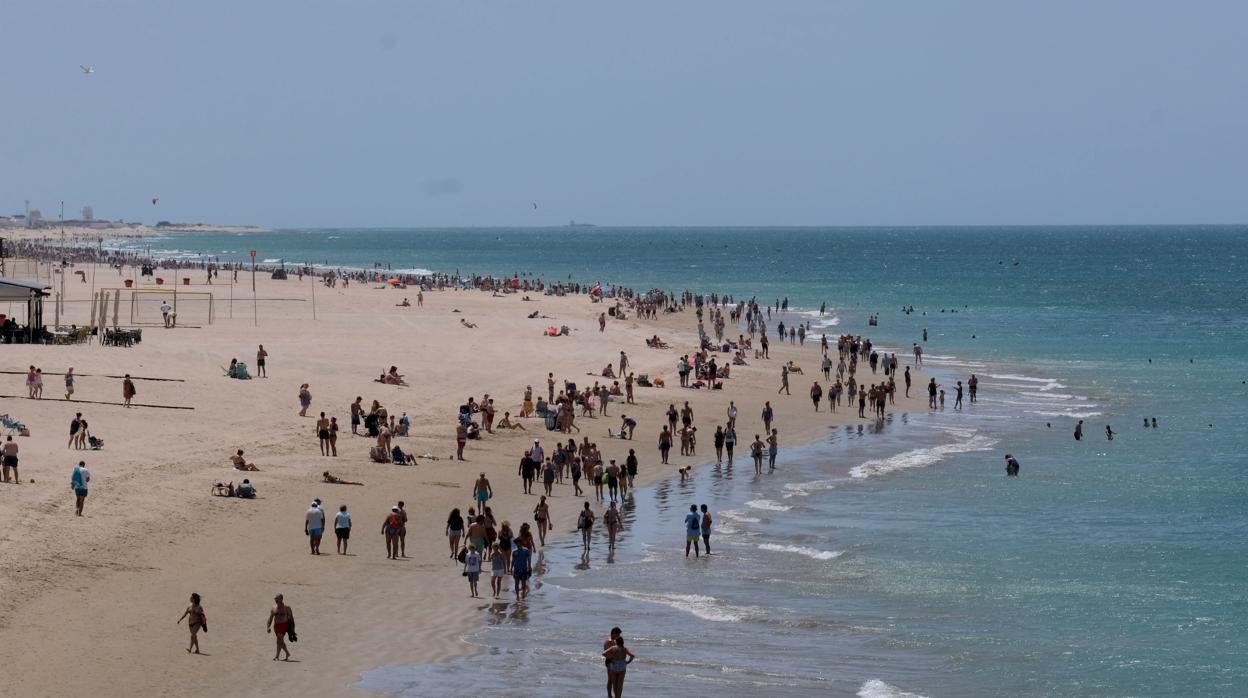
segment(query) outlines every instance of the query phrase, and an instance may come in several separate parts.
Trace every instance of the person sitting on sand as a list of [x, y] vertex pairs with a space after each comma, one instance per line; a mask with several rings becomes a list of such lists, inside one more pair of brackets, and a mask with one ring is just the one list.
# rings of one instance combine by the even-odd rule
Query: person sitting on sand
[[254, 499], [256, 496], [256, 490], [249, 479], [244, 479], [236, 490], [236, 496], [247, 499]]
[[613, 369], [612, 364], [609, 364], [601, 371], [601, 375], [606, 378], [610, 378], [614, 379], [616, 376]]
[[391, 430], [394, 436], [401, 436], [406, 437], [410, 434], [411, 421], [406, 412], [403, 412], [401, 417], [395, 426]]
[[526, 430], [525, 427], [517, 422], [513, 422], [510, 418], [510, 412], [505, 412], [503, 417], [496, 425], [498, 429], [517, 430], [515, 429]]
[[323, 482], [330, 484], [353, 485], [358, 485], [362, 486], [363, 482], [348, 481], [337, 477], [333, 475], [328, 471], [324, 471], [323, 474]]
[[407, 385], [404, 379], [404, 375], [397, 372], [397, 366], [391, 366], [385, 378], [385, 382], [388, 384], [399, 385]]
[[402, 465], [416, 465], [416, 460], [413, 455], [404, 453], [399, 446], [395, 445], [391, 450], [391, 457], [394, 463]]
[[789, 373], [803, 374], [801, 367], [792, 361], [787, 362], [787, 366]]
[[401, 303], [397, 304], [396, 303], [396, 307], [410, 307], [411, 305], [409, 299], [405, 297]]
[[242, 471], [258, 471], [259, 469], [252, 463], [247, 462], [244, 457], [244, 453], [243, 449], [238, 449], [235, 455], [231, 456], [231, 461], [235, 469]]

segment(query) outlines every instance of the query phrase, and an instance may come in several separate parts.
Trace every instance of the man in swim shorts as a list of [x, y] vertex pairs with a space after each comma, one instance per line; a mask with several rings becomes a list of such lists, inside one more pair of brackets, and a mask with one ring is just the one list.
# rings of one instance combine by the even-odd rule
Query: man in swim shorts
[[319, 548], [325, 525], [325, 517], [324, 513], [321, 509], [318, 502], [314, 501], [305, 515], [305, 532], [309, 537], [311, 555], [319, 555]]

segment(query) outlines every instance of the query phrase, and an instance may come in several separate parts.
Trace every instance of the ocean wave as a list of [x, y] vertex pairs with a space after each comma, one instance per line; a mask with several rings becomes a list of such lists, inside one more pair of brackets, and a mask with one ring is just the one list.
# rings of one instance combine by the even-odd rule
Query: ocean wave
[[789, 552], [799, 554], [813, 559], [822, 561], [834, 559], [844, 554], [843, 551], [824, 551], [801, 546], [773, 544], [774, 543], [766, 543], [758, 545], [759, 549], [778, 552]]
[[741, 523], [761, 523], [760, 519], [743, 515], [742, 513], [735, 510], [725, 510], [718, 512], [720, 518], [724, 518]]
[[276, 264], [284, 261], [280, 258], [266, 258], [261, 261], [261, 263], [266, 264]]
[[876, 679], [872, 679], [865, 682], [860, 688], [857, 694], [858, 698], [924, 698], [921, 694], [908, 692], [904, 691], [881, 680]]
[[967, 441], [907, 451], [888, 458], [870, 460], [850, 469], [850, 476], [856, 478], [865, 478], [892, 473], [901, 470], [930, 466], [953, 454], [987, 450], [997, 443], [995, 439], [976, 434]]
[[1047, 392], [1029, 392], [1023, 391], [1018, 394], [1024, 396], [1050, 399], [1055, 400], [1087, 400], [1088, 398], [1071, 394]]
[[758, 499], [745, 502], [748, 507], [760, 510], [782, 512], [792, 510], [791, 506], [784, 505], [767, 499]]
[[783, 497], [787, 498], [797, 496], [808, 496], [816, 492], [832, 489], [836, 487], [837, 480], [829, 479], [824, 480], [819, 480], [802, 483], [790, 483], [783, 486], [786, 491]]
[[1078, 419], [1085, 419], [1102, 415], [1105, 413], [1098, 411], [1087, 411], [1083, 412], [1066, 410], [1068, 411], [1028, 411], [1028, 413], [1040, 416], [1053, 417], [1064, 417]]
[[1056, 381], [1056, 379], [1048, 378], [1039, 378], [1015, 375], [1016, 374], [988, 374], [988, 377], [1000, 380], [1043, 383], [1051, 383]]
[[738, 622], [757, 614], [757, 610], [749, 607], [737, 607], [726, 604], [712, 596], [692, 594], [635, 592], [626, 590], [599, 588], [581, 589], [581, 591], [616, 596], [634, 601], [667, 606], [690, 614], [703, 619], [716, 622]]

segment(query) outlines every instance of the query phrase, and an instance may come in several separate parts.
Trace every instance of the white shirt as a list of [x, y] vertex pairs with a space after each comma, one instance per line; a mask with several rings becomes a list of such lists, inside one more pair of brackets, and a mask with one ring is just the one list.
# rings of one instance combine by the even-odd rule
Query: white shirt
[[171, 308], [171, 307], [168, 303], [164, 303], [160, 308], [162, 313], [166, 314], [170, 312]]
[[318, 507], [312, 507], [305, 513], [305, 518], [309, 529], [319, 528], [323, 529], [325, 520], [324, 512]]
[[530, 450], [530, 459], [539, 463], [544, 462], [544, 451], [540, 445], [535, 444]]
[[335, 528], [350, 528], [351, 526], [350, 516], [348, 512], [343, 511], [338, 513], [335, 517]]

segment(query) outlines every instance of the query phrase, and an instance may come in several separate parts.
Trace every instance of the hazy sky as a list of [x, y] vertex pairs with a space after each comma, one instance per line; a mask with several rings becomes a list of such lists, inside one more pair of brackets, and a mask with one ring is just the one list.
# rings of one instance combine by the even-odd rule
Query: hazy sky
[[0, 13], [0, 213], [20, 212], [25, 198], [52, 216], [63, 198], [68, 212], [91, 203], [99, 217], [297, 226], [555, 225], [574, 219], [609, 225], [823, 225], [1248, 222], [1248, 2], [844, 2], [786, 0], [495, 2], [472, 0], [215, 0], [211, 2], [4, 0]]

